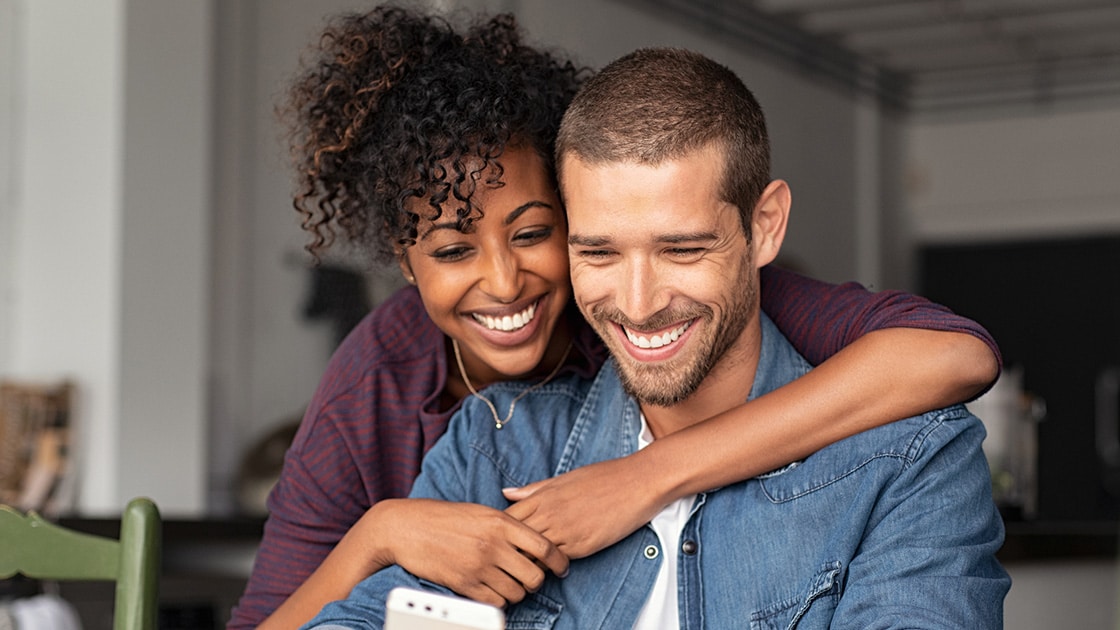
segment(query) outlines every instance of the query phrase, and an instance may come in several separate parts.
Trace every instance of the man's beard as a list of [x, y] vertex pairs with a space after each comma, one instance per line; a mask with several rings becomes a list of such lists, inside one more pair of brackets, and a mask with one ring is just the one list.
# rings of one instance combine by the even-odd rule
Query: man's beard
[[[741, 273], [738, 284], [743, 290], [728, 303], [728, 309], [715, 329], [715, 313], [711, 307], [694, 303], [685, 308], [660, 311], [640, 325], [635, 324], [613, 306], [593, 307], [590, 318], [616, 358], [616, 367], [624, 390], [641, 403], [665, 407], [676, 405], [690, 397], [738, 339], [749, 322], [756, 300], [757, 288], [749, 275]], [[630, 343], [619, 339], [611, 329], [615, 323], [635, 332], [658, 330], [673, 324], [698, 319], [703, 323], [703, 338], [688, 340], [687, 356], [677, 356], [665, 362], [646, 364], [633, 359], [624, 348], [617, 348], [617, 344]]]

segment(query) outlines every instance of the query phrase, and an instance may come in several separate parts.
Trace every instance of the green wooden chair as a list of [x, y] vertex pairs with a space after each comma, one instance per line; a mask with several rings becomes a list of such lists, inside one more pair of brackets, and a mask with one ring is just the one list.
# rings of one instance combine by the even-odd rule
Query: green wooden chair
[[8, 506], [0, 505], [0, 580], [21, 573], [32, 578], [62, 581], [116, 581], [114, 630], [156, 630], [158, 603], [158, 583], [161, 555], [161, 519], [157, 508], [151, 500], [137, 497], [129, 503], [122, 515], [119, 540], [77, 532], [48, 522], [33, 511], [25, 515]]

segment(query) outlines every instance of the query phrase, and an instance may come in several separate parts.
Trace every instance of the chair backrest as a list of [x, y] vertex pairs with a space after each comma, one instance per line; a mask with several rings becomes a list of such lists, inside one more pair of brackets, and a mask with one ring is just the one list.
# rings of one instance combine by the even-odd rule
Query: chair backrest
[[155, 630], [158, 610], [158, 589], [161, 553], [161, 520], [157, 507], [150, 499], [138, 498], [131, 501], [122, 514], [119, 540], [74, 531], [48, 522], [34, 512], [24, 514], [8, 506], [0, 505], [0, 580], [21, 573], [32, 578], [62, 581], [116, 581], [114, 630]]

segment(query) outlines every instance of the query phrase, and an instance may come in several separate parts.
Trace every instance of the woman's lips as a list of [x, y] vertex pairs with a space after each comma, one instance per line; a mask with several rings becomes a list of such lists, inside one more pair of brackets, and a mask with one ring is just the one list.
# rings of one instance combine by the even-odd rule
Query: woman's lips
[[535, 337], [539, 330], [546, 329], [544, 322], [548, 318], [547, 309], [549, 295], [545, 295], [518, 310], [504, 313], [494, 312], [469, 312], [469, 318], [475, 325], [480, 337], [487, 342], [496, 346], [508, 347], [517, 346], [527, 342]]
[[498, 330], [504, 332], [511, 332], [522, 328], [530, 323], [535, 318], [537, 303], [536, 301], [524, 309], [511, 315], [494, 316], [472, 312], [471, 317], [490, 330]]

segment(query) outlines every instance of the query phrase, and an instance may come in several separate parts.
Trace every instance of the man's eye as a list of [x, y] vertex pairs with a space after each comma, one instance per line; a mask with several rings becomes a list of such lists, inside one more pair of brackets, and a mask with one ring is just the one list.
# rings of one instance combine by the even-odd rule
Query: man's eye
[[579, 250], [577, 253], [579, 257], [592, 260], [604, 260], [612, 255], [613, 251], [602, 249], [587, 249], [585, 250]]
[[696, 257], [704, 253], [705, 249], [698, 247], [692, 248], [672, 248], [668, 250], [669, 254], [675, 257], [684, 258]]

